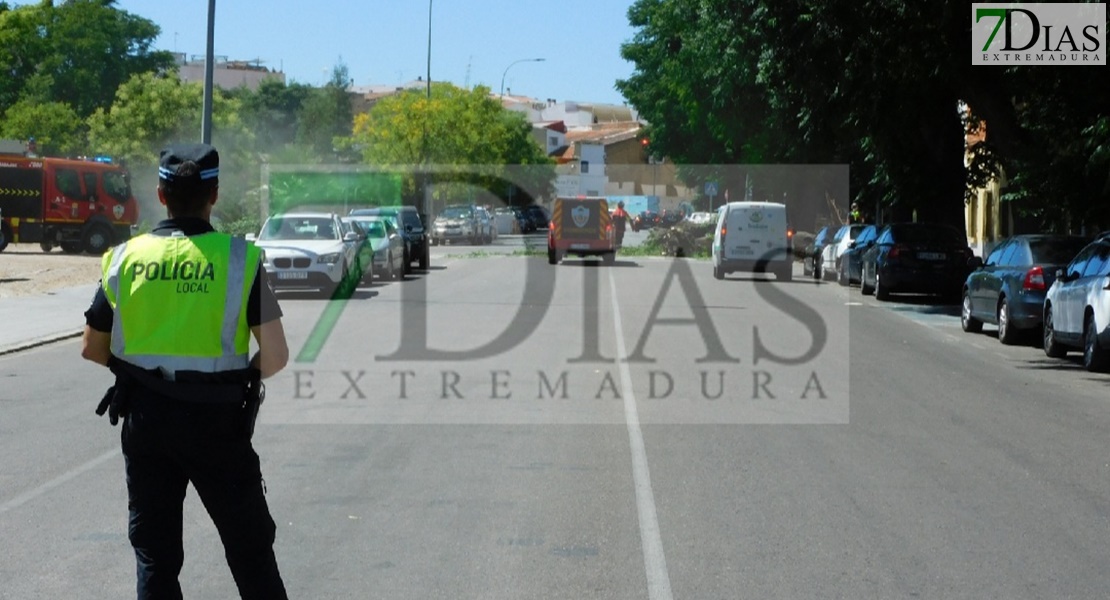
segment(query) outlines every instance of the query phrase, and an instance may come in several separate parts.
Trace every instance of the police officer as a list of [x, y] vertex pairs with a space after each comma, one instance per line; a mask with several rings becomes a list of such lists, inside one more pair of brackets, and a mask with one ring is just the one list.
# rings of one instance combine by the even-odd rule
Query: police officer
[[[191, 482], [219, 531], [230, 568], [242, 598], [279, 600], [287, 597], [273, 551], [276, 528], [265, 499], [259, 460], [250, 440], [260, 396], [258, 381], [283, 369], [289, 357], [279, 307], [262, 269], [259, 250], [246, 240], [215, 232], [208, 220], [218, 195], [219, 155], [213, 147], [203, 144], [171, 145], [160, 154], [158, 197], [169, 215], [149, 234], [138, 236], [106, 252], [102, 262], [103, 280], [86, 315], [82, 357], [111, 368], [117, 380], [97, 411], [108, 411], [113, 425], [123, 416], [121, 437], [129, 499], [129, 538], [136, 554], [138, 599], [182, 598], [178, 577], [183, 564], [182, 513], [187, 484]], [[260, 350], [249, 358], [252, 333]]]
[[850, 223], [857, 224], [863, 222], [863, 218], [858, 203], [853, 202], [851, 205], [850, 218]]

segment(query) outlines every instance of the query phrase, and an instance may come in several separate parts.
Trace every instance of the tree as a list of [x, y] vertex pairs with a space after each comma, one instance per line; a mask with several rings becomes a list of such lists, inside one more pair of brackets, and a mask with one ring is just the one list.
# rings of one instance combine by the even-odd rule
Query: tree
[[[554, 165], [532, 138], [531, 126], [521, 114], [505, 110], [491, 98], [489, 88], [478, 86], [469, 91], [447, 84], [433, 84], [430, 101], [423, 90], [407, 90], [381, 100], [367, 113], [356, 116], [352, 135], [344, 144], [360, 151], [364, 164], [409, 168], [418, 165], [434, 165], [439, 188], [449, 195], [448, 179], [465, 188], [487, 190], [506, 200], [512, 191], [507, 181], [515, 181], [534, 194], [550, 195], [554, 179]], [[406, 184], [406, 194], [412, 197], [417, 192], [415, 179], [410, 178]], [[530, 166], [514, 169], [511, 174], [501, 167], [507, 165]]]
[[86, 146], [83, 139], [84, 123], [68, 104], [57, 102], [42, 103], [22, 100], [9, 107], [0, 117], [0, 137], [24, 140], [35, 138], [40, 155], [50, 156], [74, 154], [81, 152]]
[[347, 91], [350, 81], [349, 72], [345, 64], [340, 61], [333, 69], [331, 79], [323, 88], [311, 90], [302, 101], [298, 117], [297, 141], [302, 145], [312, 148], [322, 157], [333, 156], [336, 145], [336, 138], [350, 135], [353, 117], [350, 97]]
[[0, 79], [0, 112], [24, 97], [28, 83], [38, 77], [39, 82], [48, 82], [47, 88], [34, 91], [39, 100], [70, 103], [77, 115], [82, 118], [110, 105], [118, 87], [136, 73], [166, 70], [173, 67], [172, 54], [151, 49], [160, 31], [155, 23], [116, 8], [114, 0], [70, 0], [64, 3], [44, 2], [0, 12], [0, 71], [6, 75]]
[[280, 152], [282, 148], [296, 142], [299, 125], [299, 118], [303, 106], [312, 93], [312, 88], [305, 84], [293, 83], [287, 84], [279, 79], [271, 78], [262, 80], [257, 90], [252, 91], [244, 86], [228, 92], [230, 96], [239, 100], [242, 107], [242, 118], [248, 129], [254, 132], [259, 149], [269, 152]]
[[[146, 73], [134, 76], [120, 87], [110, 110], [98, 109], [88, 120], [90, 146], [126, 162], [131, 168], [136, 194], [144, 203], [144, 208], [153, 209], [156, 215], [162, 212], [152, 194], [156, 186], [156, 166], [160, 150], [169, 143], [199, 139], [203, 99], [203, 86], [198, 83], [185, 83], [174, 77]], [[237, 221], [250, 212], [240, 202], [260, 184], [260, 174], [252, 136], [241, 120], [239, 101], [217, 90], [213, 98], [213, 144], [219, 149], [221, 158], [220, 187], [221, 202], [216, 205], [216, 216], [229, 221]]]
[[[867, 206], [880, 201], [899, 219], [916, 212], [920, 219], [962, 224], [965, 189], [1004, 166], [1011, 179], [1008, 196], [1048, 224], [1079, 215], [1083, 220], [1105, 219], [1110, 169], [1107, 155], [1106, 104], [1110, 82], [1096, 67], [1042, 68], [972, 68], [969, 56], [970, 22], [966, 4], [951, 2], [906, 3], [895, 0], [832, 0], [818, 3], [795, 0], [637, 0], [628, 13], [637, 34], [621, 53], [637, 66], [632, 76], [616, 85], [651, 124], [653, 148], [689, 162], [849, 162], [855, 199]], [[981, 161], [969, 174], [964, 165], [966, 125], [974, 126], [982, 118], [988, 125], [988, 145], [975, 151]], [[963, 100], [974, 113], [966, 120], [958, 109]]]

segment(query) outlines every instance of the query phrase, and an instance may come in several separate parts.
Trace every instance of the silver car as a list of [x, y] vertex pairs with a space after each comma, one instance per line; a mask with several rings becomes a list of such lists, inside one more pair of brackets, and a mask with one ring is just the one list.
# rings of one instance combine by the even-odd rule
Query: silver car
[[1110, 234], [1104, 234], [1083, 249], [1064, 270], [1059, 271], [1045, 297], [1043, 319], [1043, 348], [1048, 357], [1063, 358], [1070, 348], [1083, 350], [1083, 366], [1090, 371], [1105, 371], [1110, 369]]
[[328, 213], [287, 213], [271, 216], [264, 224], [255, 244], [263, 251], [265, 267], [273, 289], [318, 289], [330, 294], [346, 283], [353, 283], [363, 273], [358, 257], [359, 235], [352, 231], [347, 231], [337, 215]]
[[405, 261], [405, 254], [404, 241], [394, 224], [393, 217], [377, 216], [349, 216], [342, 219], [345, 223], [350, 223], [365, 236], [372, 252], [372, 258], [373, 270], [380, 278], [388, 280], [399, 280], [404, 277]]

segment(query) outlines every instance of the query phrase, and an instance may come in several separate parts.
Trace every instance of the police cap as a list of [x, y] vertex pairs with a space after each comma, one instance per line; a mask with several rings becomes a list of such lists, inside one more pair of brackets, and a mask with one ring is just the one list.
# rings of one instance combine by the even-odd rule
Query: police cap
[[[195, 184], [203, 182], [214, 182], [218, 179], [219, 165], [219, 156], [217, 150], [211, 145], [199, 143], [188, 143], [186, 144], [173, 144], [163, 149], [160, 156], [159, 173], [159, 180], [176, 185], [187, 184]], [[182, 168], [190, 163], [196, 166]]]

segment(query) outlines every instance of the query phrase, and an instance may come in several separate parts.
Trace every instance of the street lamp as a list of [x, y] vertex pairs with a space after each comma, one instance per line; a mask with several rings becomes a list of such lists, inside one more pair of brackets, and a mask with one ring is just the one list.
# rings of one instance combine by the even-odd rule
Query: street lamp
[[430, 70], [431, 64], [432, 30], [432, 8], [433, 0], [429, 0], [428, 40], [427, 60], [426, 83], [426, 94], [428, 99], [431, 100], [431, 81]]
[[213, 93], [214, 61], [214, 32], [215, 0], [208, 0], [207, 39], [204, 88], [203, 97], [202, 120], [202, 143], [211, 144], [212, 128]]
[[[427, 140], [428, 136], [427, 125], [428, 111], [425, 110], [422, 126], [421, 166], [420, 170], [421, 192], [422, 197], [419, 201], [418, 213], [427, 214], [430, 203], [430, 178], [427, 172]], [[426, 97], [430, 108], [431, 94], [431, 78], [430, 74], [431, 64], [432, 34], [432, 18], [433, 0], [429, 0], [427, 45], [426, 82]]]
[[521, 59], [513, 62], [504, 70], [501, 82], [501, 87], [499, 97], [503, 99], [504, 92], [504, 88], [505, 78], [509, 69], [514, 65], [523, 62], [544, 62], [546, 58], [530, 58], [526, 59]]

